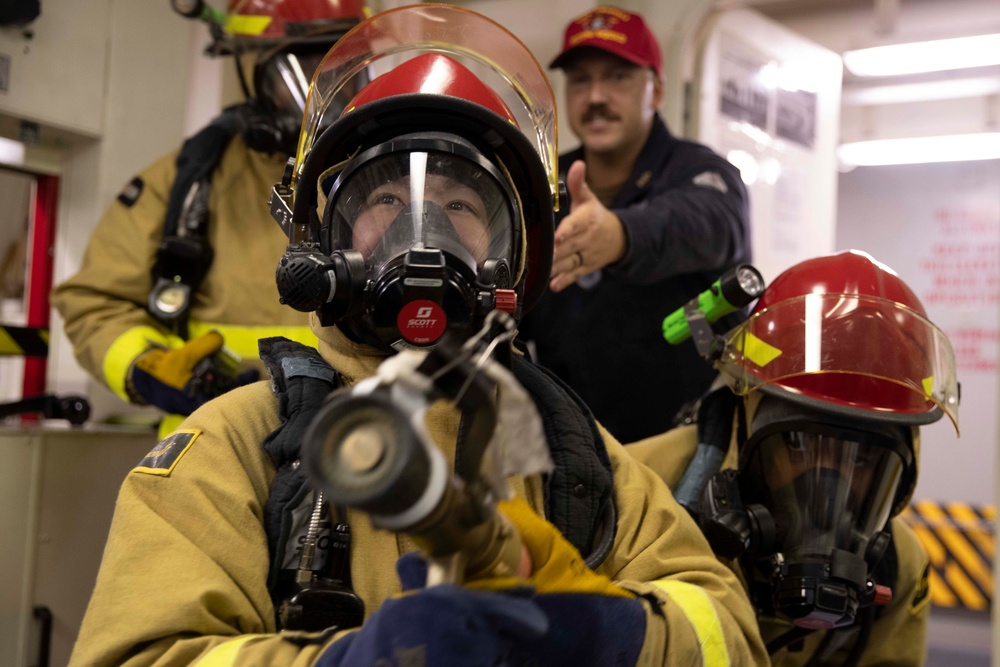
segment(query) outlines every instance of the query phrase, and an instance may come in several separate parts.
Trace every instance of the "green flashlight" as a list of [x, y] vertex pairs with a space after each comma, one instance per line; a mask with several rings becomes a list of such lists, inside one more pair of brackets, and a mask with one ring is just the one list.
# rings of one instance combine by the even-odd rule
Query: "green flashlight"
[[749, 264], [741, 264], [726, 272], [707, 289], [687, 304], [677, 309], [664, 319], [662, 325], [663, 335], [668, 343], [675, 345], [687, 340], [691, 335], [690, 319], [693, 317], [699, 319], [703, 318], [710, 324], [727, 314], [731, 313], [757, 299], [763, 293], [765, 284], [762, 276], [758, 270]]
[[220, 25], [224, 25], [225, 21], [225, 13], [212, 7], [202, 0], [171, 0], [171, 5], [175, 12], [187, 18], [201, 20], [206, 22]]

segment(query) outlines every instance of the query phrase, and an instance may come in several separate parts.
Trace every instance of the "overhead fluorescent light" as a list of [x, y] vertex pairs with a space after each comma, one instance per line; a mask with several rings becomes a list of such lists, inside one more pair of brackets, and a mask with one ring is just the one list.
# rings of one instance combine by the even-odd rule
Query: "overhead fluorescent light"
[[857, 106], [891, 104], [977, 97], [1000, 94], [1000, 77], [976, 77], [949, 80], [945, 81], [857, 87], [846, 89], [842, 92], [841, 103], [846, 106]]
[[837, 155], [842, 164], [857, 166], [871, 166], [944, 162], [957, 162], [996, 159], [1000, 159], [1000, 132], [866, 141], [842, 144], [837, 148]]
[[890, 76], [988, 66], [1000, 64], [1000, 34], [984, 35], [874, 47], [844, 52], [843, 58], [846, 68], [855, 76]]

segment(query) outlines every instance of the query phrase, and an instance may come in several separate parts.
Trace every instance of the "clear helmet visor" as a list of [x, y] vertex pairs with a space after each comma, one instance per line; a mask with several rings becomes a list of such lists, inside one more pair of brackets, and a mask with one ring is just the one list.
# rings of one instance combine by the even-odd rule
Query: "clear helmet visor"
[[339, 40], [317, 69], [309, 96], [293, 174], [293, 184], [297, 183], [307, 154], [323, 130], [341, 115], [343, 98], [351, 99], [368, 82], [423, 53], [444, 54], [466, 67], [487, 86], [499, 95], [512, 113], [515, 124], [536, 149], [549, 177], [549, 187], [554, 197], [558, 192], [556, 107], [554, 94], [546, 74], [530, 50], [509, 31], [490, 19], [468, 10], [447, 5], [428, 4], [391, 9], [376, 14]]
[[762, 504], [772, 513], [776, 528], [776, 550], [784, 554], [786, 559], [807, 559], [811, 557], [827, 557], [834, 547], [863, 557], [871, 537], [885, 528], [904, 469], [903, 460], [893, 448], [865, 442], [863, 437], [852, 439], [812, 432], [780, 431], [763, 437], [750, 455], [742, 476], [749, 488], [744, 490], [744, 502]]
[[813, 294], [783, 300], [755, 313], [725, 336], [725, 344], [718, 367], [735, 393], [744, 394], [768, 384], [779, 384], [785, 390], [801, 393], [823, 401], [886, 415], [912, 418], [914, 423], [929, 423], [945, 412], [958, 430], [959, 390], [953, 349], [946, 335], [925, 317], [903, 305], [887, 299], [853, 294]]
[[[359, 167], [341, 175], [331, 191], [336, 195], [325, 204], [323, 233], [328, 235], [328, 247], [358, 250], [364, 258], [370, 276], [386, 263], [414, 247], [440, 249], [460, 259], [476, 272], [488, 258], [510, 258], [512, 254], [514, 219], [508, 192], [486, 166], [457, 155], [433, 151], [406, 151], [393, 153], [364, 161]], [[324, 190], [333, 174], [320, 180]]]

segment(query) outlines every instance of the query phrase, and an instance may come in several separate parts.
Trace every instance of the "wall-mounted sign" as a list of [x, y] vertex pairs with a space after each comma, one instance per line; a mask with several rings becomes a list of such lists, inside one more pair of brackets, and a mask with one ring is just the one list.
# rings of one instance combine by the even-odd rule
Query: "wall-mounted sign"
[[767, 62], [740, 51], [728, 49], [721, 54], [720, 69], [720, 110], [722, 114], [736, 120], [747, 122], [763, 130], [768, 131], [769, 91], [765, 84], [763, 74]]

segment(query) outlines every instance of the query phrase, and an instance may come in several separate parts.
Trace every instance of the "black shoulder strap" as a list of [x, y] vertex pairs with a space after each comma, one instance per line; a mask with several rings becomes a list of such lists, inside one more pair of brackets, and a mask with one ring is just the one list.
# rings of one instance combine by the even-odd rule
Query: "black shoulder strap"
[[311, 492], [297, 463], [302, 439], [312, 419], [329, 393], [343, 385], [341, 376], [314, 349], [282, 337], [273, 337], [259, 340], [260, 355], [270, 376], [272, 389], [278, 398], [281, 425], [265, 439], [263, 446], [275, 465], [276, 473], [264, 511], [264, 524], [271, 560], [268, 589], [275, 593], [279, 575], [285, 563], [285, 552], [294, 519], [293, 512], [302, 502], [305, 495]]
[[614, 503], [612, 467], [605, 444], [590, 410], [574, 392], [557, 377], [545, 369], [514, 355], [511, 366], [515, 376], [533, 398], [540, 414], [546, 438], [555, 466], [545, 483], [545, 508], [547, 517], [582, 554], [590, 567], [595, 567], [603, 561], [610, 549], [617, 526], [617, 511]]
[[697, 423], [698, 444], [696, 451], [682, 477], [673, 490], [675, 498], [696, 520], [700, 520], [701, 498], [710, 478], [719, 471], [730, 446], [734, 417], [738, 404], [742, 401], [727, 386], [710, 389], [698, 402], [696, 419]]
[[156, 260], [151, 272], [152, 284], [147, 306], [149, 313], [162, 324], [184, 339], [188, 337], [187, 325], [190, 306], [214, 259], [214, 252], [208, 241], [209, 203], [211, 179], [227, 147], [239, 128], [236, 107], [230, 107], [210, 124], [184, 142], [176, 160], [177, 172], [169, 195], [162, 239], [157, 249]]
[[189, 138], [183, 143], [176, 159], [177, 173], [170, 192], [164, 229], [164, 237], [176, 235], [186, 199], [193, 185], [197, 182], [210, 179], [218, 165], [225, 150], [238, 131], [237, 106], [231, 106], [204, 128]]

